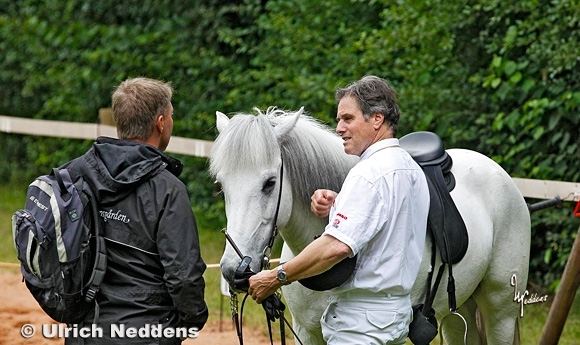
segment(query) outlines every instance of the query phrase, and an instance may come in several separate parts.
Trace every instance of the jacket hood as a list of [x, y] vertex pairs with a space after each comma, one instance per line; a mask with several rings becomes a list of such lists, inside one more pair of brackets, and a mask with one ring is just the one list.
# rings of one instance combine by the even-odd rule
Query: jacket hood
[[90, 184], [100, 203], [104, 205], [116, 202], [124, 198], [139, 185], [166, 169], [177, 177], [182, 172], [183, 166], [180, 161], [167, 155], [153, 146], [139, 142], [103, 137], [99, 137], [88, 152], [80, 158], [80, 166], [86, 181]]

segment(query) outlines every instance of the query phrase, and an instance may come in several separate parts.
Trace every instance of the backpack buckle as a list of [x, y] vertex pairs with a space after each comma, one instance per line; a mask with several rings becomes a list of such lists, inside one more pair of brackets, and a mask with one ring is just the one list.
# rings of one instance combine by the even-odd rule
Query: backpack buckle
[[86, 292], [85, 301], [89, 302], [93, 301], [97, 292], [97, 290], [92, 288], [88, 288], [90, 289]]

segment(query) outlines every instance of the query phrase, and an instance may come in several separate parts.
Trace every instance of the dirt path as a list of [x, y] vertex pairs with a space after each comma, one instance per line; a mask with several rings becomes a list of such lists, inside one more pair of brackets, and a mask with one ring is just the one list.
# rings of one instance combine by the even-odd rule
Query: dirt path
[[[45, 345], [64, 344], [64, 339], [46, 339], [41, 335], [40, 330], [43, 324], [51, 324], [55, 323], [42, 311], [21, 280], [21, 276], [18, 269], [0, 267], [0, 321], [0, 345]], [[232, 322], [224, 322], [222, 332], [219, 328], [219, 323], [209, 324], [205, 326], [197, 339], [185, 340], [184, 345], [206, 344], [217, 345], [234, 345], [239, 343]], [[271, 344], [259, 329], [244, 329], [244, 345], [261, 345]], [[33, 325], [37, 333], [28, 340], [21, 335], [21, 330], [27, 331], [25, 325]]]

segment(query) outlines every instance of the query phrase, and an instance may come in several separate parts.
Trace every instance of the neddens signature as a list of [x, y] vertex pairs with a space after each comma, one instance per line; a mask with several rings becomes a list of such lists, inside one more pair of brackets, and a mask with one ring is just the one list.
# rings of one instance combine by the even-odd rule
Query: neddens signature
[[[523, 309], [524, 305], [536, 303], [542, 303], [547, 301], [549, 295], [540, 296], [536, 293], [531, 294], [527, 289], [522, 293], [519, 292], [517, 288], [517, 278], [515, 274], [511, 276], [510, 285], [514, 287], [514, 302], [520, 303], [520, 317], [523, 317], [524, 314]], [[529, 295], [529, 298], [524, 298]]]

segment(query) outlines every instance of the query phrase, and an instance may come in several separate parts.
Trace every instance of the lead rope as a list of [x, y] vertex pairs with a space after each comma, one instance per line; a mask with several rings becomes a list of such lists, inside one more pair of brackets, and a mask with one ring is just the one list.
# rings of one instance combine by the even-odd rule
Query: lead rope
[[[239, 304], [237, 296], [237, 294], [230, 289], [229, 291], [230, 293], [230, 312], [236, 329], [236, 333], [238, 337], [239, 343], [241, 345], [243, 345], [242, 321], [242, 320], [243, 319], [238, 316], [238, 310]], [[243, 311], [243, 305], [242, 307], [242, 313]], [[244, 301], [245, 303], [245, 299], [244, 297]]]
[[[243, 318], [243, 310], [246, 300], [249, 295], [247, 294], [243, 297], [241, 309], [239, 308], [239, 304], [237, 294], [230, 289], [230, 311], [232, 315], [232, 319], [236, 328], [236, 332], [240, 345], [243, 345], [243, 332], [242, 328]], [[284, 345], [286, 344], [286, 337], [284, 325], [285, 323], [291, 331], [294, 336], [296, 340], [300, 345], [304, 345], [303, 343], [289, 322], [285, 317], [283, 310], [280, 310], [280, 324], [281, 344]], [[273, 344], [273, 337], [271, 329], [271, 322], [267, 317], [267, 321], [271, 344]], [[238, 315], [238, 308], [240, 312]]]

